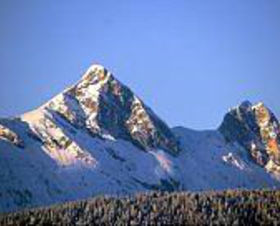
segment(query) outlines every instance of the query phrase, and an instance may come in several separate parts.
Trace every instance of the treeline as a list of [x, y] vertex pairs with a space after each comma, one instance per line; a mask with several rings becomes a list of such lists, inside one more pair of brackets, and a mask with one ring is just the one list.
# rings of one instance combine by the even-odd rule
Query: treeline
[[7, 214], [0, 216], [0, 225], [247, 225], [280, 225], [280, 191], [258, 190], [260, 191], [233, 191], [217, 192], [195, 193], [178, 193], [156, 192], [145, 194], [139, 194], [135, 196], [122, 198], [110, 197], [98, 197], [85, 201], [72, 202], [61, 205], [56, 205], [51, 207], [28, 210], [22, 212]]

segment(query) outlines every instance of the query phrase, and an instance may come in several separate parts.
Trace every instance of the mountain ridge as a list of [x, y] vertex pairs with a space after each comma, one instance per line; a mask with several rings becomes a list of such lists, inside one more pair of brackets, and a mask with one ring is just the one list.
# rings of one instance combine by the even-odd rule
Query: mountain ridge
[[[196, 131], [182, 127], [171, 128], [161, 119], [137, 96], [127, 87], [120, 82], [106, 69], [100, 65], [94, 65], [89, 68], [78, 82], [68, 88], [34, 111], [28, 112], [19, 117], [0, 120], [0, 212], [19, 210], [28, 207], [49, 205], [55, 203], [86, 198], [100, 194], [133, 194], [140, 191], [160, 190], [167, 191], [177, 191], [188, 190], [192, 191], [211, 190], [219, 190], [241, 188], [253, 189], [266, 187], [275, 188], [280, 188], [280, 181], [277, 158], [279, 150], [279, 123], [270, 110], [261, 104], [255, 107], [250, 103], [246, 102], [228, 112], [218, 130]], [[267, 158], [264, 165], [255, 157], [258, 152]], [[248, 145], [255, 141], [257, 149], [253, 153]]]

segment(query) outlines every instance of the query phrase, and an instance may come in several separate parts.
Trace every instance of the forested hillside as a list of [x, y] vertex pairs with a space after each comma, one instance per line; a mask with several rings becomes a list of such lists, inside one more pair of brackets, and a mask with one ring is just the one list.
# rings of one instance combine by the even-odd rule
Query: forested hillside
[[0, 225], [56, 225], [60, 224], [75, 225], [91, 225], [95, 224], [102, 225], [128, 225], [126, 224], [135, 225], [141, 224], [148, 225], [168, 225], [172, 224], [207, 225], [211, 224], [218, 225], [278, 225], [280, 221], [280, 191], [258, 190], [260, 191], [232, 191], [218, 192], [196, 193], [169, 193], [157, 192], [145, 194], [140, 194], [135, 196], [118, 198], [114, 197], [97, 197], [91, 200], [68, 203], [63, 205], [58, 205], [46, 208], [35, 209], [17, 213], [2, 215], [0, 218]]

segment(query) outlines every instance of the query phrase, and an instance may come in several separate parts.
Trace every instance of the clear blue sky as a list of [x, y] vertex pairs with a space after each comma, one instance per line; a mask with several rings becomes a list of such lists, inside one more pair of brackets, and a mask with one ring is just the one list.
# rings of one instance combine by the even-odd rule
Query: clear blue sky
[[207, 129], [217, 127], [229, 107], [234, 106], [246, 98], [252, 101], [262, 100], [280, 117], [280, 0], [140, 0], [83, 0], [79, 1], [63, 0], [0, 0], [0, 116], [17, 115], [39, 106], [69, 85], [78, 80], [84, 70], [93, 62], [99, 62], [113, 71], [117, 78], [130, 87], [171, 126], [181, 125], [198, 129]]

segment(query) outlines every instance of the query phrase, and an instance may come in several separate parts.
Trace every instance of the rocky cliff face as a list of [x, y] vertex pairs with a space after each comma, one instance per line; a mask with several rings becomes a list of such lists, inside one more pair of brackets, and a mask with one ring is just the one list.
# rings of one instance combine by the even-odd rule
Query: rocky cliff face
[[278, 121], [274, 115], [263, 103], [259, 103], [255, 105], [251, 104], [250, 102], [246, 101], [239, 106], [230, 110], [226, 115], [223, 122], [220, 127], [219, 130], [224, 136], [228, 142], [237, 142], [248, 150], [248, 152], [255, 162], [273, 172], [279, 173], [280, 159], [280, 127]]
[[105, 138], [118, 139], [123, 139], [131, 142], [144, 150], [156, 148], [164, 150], [176, 155], [179, 151], [179, 146], [175, 137], [166, 124], [153, 113], [151, 109], [146, 106], [130, 89], [122, 84], [107, 70], [103, 66], [97, 65], [92, 65], [77, 84], [64, 91], [44, 106], [45, 110], [53, 113], [57, 113], [77, 128], [86, 128], [93, 136], [97, 136]]

